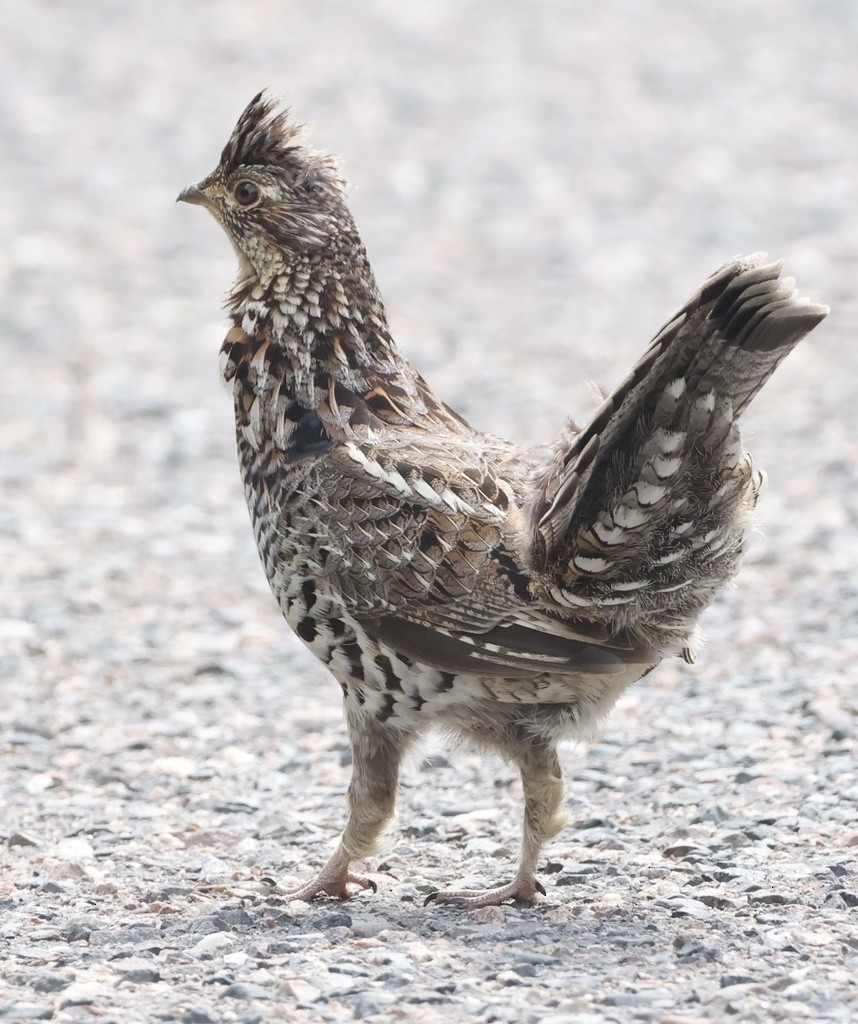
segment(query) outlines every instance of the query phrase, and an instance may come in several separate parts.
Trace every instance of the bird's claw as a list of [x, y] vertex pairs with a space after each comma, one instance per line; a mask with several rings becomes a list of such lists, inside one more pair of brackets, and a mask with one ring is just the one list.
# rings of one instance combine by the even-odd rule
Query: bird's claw
[[344, 901], [353, 897], [357, 893], [349, 889], [349, 885], [356, 885], [359, 891], [368, 889], [377, 894], [378, 886], [374, 880], [347, 872], [334, 875], [323, 871], [314, 879], [302, 886], [292, 889], [284, 889], [273, 879], [269, 877], [261, 879], [271, 893], [286, 901], [300, 900], [309, 903], [317, 896], [323, 894]]
[[424, 906], [434, 903], [443, 903], [448, 905], [473, 909], [490, 906], [498, 906], [508, 901], [524, 902], [533, 905], [537, 903], [539, 895], [546, 896], [546, 889], [537, 879], [521, 879], [517, 878], [508, 884], [487, 890], [437, 890], [427, 895], [424, 901]]

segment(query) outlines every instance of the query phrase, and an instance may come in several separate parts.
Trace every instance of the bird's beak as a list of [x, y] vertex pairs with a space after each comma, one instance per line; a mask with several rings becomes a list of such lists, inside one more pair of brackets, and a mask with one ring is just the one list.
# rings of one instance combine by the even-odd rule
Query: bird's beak
[[209, 197], [199, 188], [198, 184], [192, 184], [181, 191], [177, 198], [177, 202], [185, 202], [196, 205], [208, 206], [211, 203]]

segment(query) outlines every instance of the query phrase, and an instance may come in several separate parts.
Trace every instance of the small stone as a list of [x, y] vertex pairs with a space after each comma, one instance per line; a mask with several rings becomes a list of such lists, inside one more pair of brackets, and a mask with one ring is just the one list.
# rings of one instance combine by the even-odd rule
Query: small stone
[[187, 931], [191, 934], [197, 934], [204, 935], [216, 932], [222, 932], [226, 930], [216, 918], [212, 915], [205, 915], [190, 922], [187, 927]]
[[819, 991], [819, 986], [817, 982], [810, 978], [806, 978], [801, 980], [797, 981], [783, 989], [783, 993], [793, 999], [807, 999], [815, 996]]
[[90, 861], [95, 859], [95, 851], [90, 842], [84, 838], [79, 836], [64, 839], [53, 846], [49, 852], [50, 856], [62, 861], [71, 862]]
[[163, 901], [169, 901], [175, 897], [180, 896], [187, 896], [193, 891], [191, 888], [183, 886], [174, 886], [172, 885], [147, 892], [143, 899], [148, 902]]
[[376, 936], [383, 930], [388, 927], [388, 921], [380, 916], [366, 914], [368, 915], [353, 915], [351, 922], [351, 930], [355, 937], [363, 938]]
[[0, 1005], [0, 1019], [17, 1022], [35, 1020], [50, 1020], [55, 1016], [54, 1009], [50, 1007], [46, 1007], [35, 1004], [17, 1002], [13, 1004]]
[[189, 758], [178, 756], [168, 756], [153, 760], [148, 767], [152, 773], [178, 778], [187, 779], [194, 775], [198, 767], [196, 762]]
[[171, 833], [158, 833], [152, 837], [152, 844], [164, 850], [180, 850], [186, 848], [186, 843], [181, 839]]
[[37, 847], [41, 844], [35, 837], [19, 832], [12, 832], [7, 839], [6, 843], [8, 847], [22, 847], [26, 846]]
[[59, 991], [66, 988], [72, 983], [73, 979], [60, 974], [45, 972], [37, 975], [28, 982], [33, 991], [45, 993]]
[[214, 916], [215, 922], [223, 926], [224, 930], [231, 930], [243, 927], [249, 927], [253, 925], [253, 920], [243, 907], [230, 907], [219, 910]]
[[784, 905], [796, 902], [787, 897], [776, 893], [771, 893], [758, 896], [753, 896], [749, 898], [750, 905]]
[[692, 845], [676, 845], [666, 848], [663, 852], [663, 856], [669, 858], [684, 858], [691, 854], [700, 853], [699, 848]]
[[739, 849], [750, 845], [752, 841], [744, 832], [733, 832], [723, 836], [721, 840], [722, 844], [733, 849]]
[[240, 1000], [265, 999], [270, 999], [271, 995], [270, 991], [261, 985], [249, 982], [232, 983], [222, 992], [222, 996], [226, 998], [232, 998]]
[[386, 1013], [387, 1008], [399, 998], [396, 994], [379, 991], [361, 993], [355, 1002], [353, 1015], [356, 1020], [377, 1015], [382, 1015]]
[[194, 670], [193, 675], [197, 677], [205, 675], [221, 675], [234, 676], [234, 673], [221, 663], [216, 661], [210, 661], [202, 664]]
[[502, 848], [501, 844], [495, 840], [485, 837], [474, 837], [465, 843], [465, 849], [468, 854], [472, 855], [493, 856]]
[[215, 1019], [205, 1010], [197, 1008], [188, 1008], [182, 1014], [180, 1019], [182, 1024], [214, 1024]]
[[505, 925], [506, 921], [506, 914], [503, 908], [498, 906], [487, 906], [472, 911], [469, 915], [470, 919], [481, 924], [489, 924], [501, 926]]
[[639, 1006], [647, 1002], [642, 993], [617, 993], [605, 996], [603, 1001], [606, 1006]]
[[704, 948], [699, 942], [687, 937], [680, 936], [674, 939], [673, 946], [677, 957], [686, 957], [695, 956], [703, 952]]
[[720, 910], [728, 909], [735, 906], [735, 902], [716, 894], [710, 893], [704, 893], [695, 896], [700, 902], [709, 907]]
[[46, 894], [58, 894], [64, 892], [64, 888], [54, 881], [46, 881], [38, 886], [40, 892]]
[[196, 873], [202, 878], [208, 880], [218, 880], [228, 877], [230, 873], [230, 867], [226, 861], [218, 857], [211, 854], [206, 854], [195, 865]]
[[119, 972], [123, 981], [135, 984], [143, 984], [156, 983], [161, 980], [161, 973], [155, 969], [142, 967]]
[[280, 983], [279, 990], [282, 995], [302, 1003], [309, 1003], [313, 1002], [319, 998], [322, 991], [302, 978], [293, 978], [291, 979], [285, 979]]
[[726, 975], [722, 976], [719, 983], [721, 988], [727, 988], [739, 985], [750, 984], [754, 983], [758, 980], [751, 976], [737, 974], [739, 975]]
[[385, 948], [383, 945], [380, 949], [370, 950], [366, 958], [367, 962], [371, 964], [383, 964], [394, 970], [406, 973], [414, 966], [410, 957], [393, 949]]
[[61, 1009], [71, 1006], [94, 1004], [110, 995], [110, 989], [100, 981], [75, 981], [66, 988], [59, 1005]]
[[88, 942], [92, 932], [92, 928], [87, 922], [74, 922], [69, 924], [62, 934], [66, 942], [84, 941]]
[[223, 748], [219, 753], [219, 757], [223, 762], [231, 767], [241, 770], [247, 769], [256, 765], [257, 759], [254, 754], [240, 747], [231, 745]]
[[37, 773], [31, 776], [24, 785], [24, 789], [31, 795], [38, 795], [47, 791], [59, 785], [61, 781], [52, 773], [46, 772], [44, 773]]
[[55, 881], [70, 881], [78, 885], [80, 880], [90, 876], [90, 871], [82, 863], [75, 861], [65, 861], [50, 857], [42, 861], [41, 872]]
[[663, 903], [670, 907], [674, 917], [681, 917], [685, 916], [692, 917], [699, 920], [708, 920], [712, 918], [713, 914], [711, 910], [704, 906], [697, 900], [678, 897], [667, 900], [658, 902]]
[[179, 914], [182, 911], [177, 907], [171, 904], [160, 901], [155, 901], [149, 904], [148, 908], [151, 913], [161, 915]]
[[371, 971], [364, 967], [356, 964], [344, 963], [332, 964], [328, 969], [329, 973], [340, 974], [352, 977], [370, 977]]
[[523, 951], [515, 954], [513, 960], [513, 964], [531, 964], [539, 966], [548, 966], [559, 965], [563, 963], [561, 959], [555, 956], [544, 954]]
[[343, 927], [351, 930], [352, 922], [352, 916], [343, 911], [341, 911], [329, 915], [320, 923], [320, 927], [327, 929], [333, 929]]
[[692, 820], [692, 824], [709, 823], [720, 824], [731, 819], [731, 815], [720, 806], [714, 804], [714, 806], [700, 810], [696, 816]]
[[199, 955], [208, 956], [212, 956], [218, 952], [231, 948], [234, 944], [235, 940], [235, 936], [228, 932], [217, 931], [203, 936], [195, 945], [191, 947], [191, 952]]

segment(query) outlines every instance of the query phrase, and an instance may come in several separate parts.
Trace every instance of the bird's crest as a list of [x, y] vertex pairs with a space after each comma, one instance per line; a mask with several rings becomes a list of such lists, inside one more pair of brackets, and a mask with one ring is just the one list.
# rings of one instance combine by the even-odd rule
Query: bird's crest
[[275, 165], [287, 161], [297, 148], [297, 141], [301, 133], [301, 126], [289, 123], [289, 109], [278, 109], [276, 101], [264, 95], [264, 89], [254, 97], [242, 113], [222, 153], [220, 164], [226, 175], [241, 166], [254, 165]]
[[282, 107], [263, 90], [254, 97], [242, 113], [221, 155], [220, 168], [225, 178], [242, 166], [271, 166], [288, 168], [296, 172], [319, 173], [333, 183], [339, 182], [334, 159], [314, 152], [301, 144], [304, 125], [291, 122], [289, 107]]

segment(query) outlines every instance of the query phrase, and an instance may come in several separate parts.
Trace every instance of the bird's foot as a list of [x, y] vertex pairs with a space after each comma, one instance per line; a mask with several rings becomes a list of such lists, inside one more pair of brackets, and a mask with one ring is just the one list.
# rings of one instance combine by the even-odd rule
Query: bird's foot
[[434, 902], [448, 904], [472, 909], [490, 906], [498, 906], [510, 900], [524, 902], [534, 905], [539, 901], [539, 897], [546, 894], [543, 885], [532, 877], [527, 878], [517, 877], [506, 885], [486, 890], [473, 890], [467, 889], [438, 891], [427, 895], [424, 905]]
[[356, 892], [348, 888], [350, 884], [358, 886], [358, 890], [369, 889], [377, 893], [377, 885], [373, 880], [347, 872], [336, 877], [329, 876], [323, 871], [308, 883], [293, 889], [284, 889], [272, 879], [265, 879], [269, 892], [287, 901], [298, 900], [310, 902], [317, 896], [323, 894], [342, 900], [349, 900]]
[[[338, 849], [321, 870], [317, 876], [308, 883], [293, 889], [282, 889], [274, 879], [263, 879], [270, 892], [285, 900], [298, 900], [310, 902], [318, 895], [324, 894], [342, 900], [348, 900], [359, 891], [367, 889], [377, 892], [377, 885], [372, 879], [354, 874], [348, 870], [350, 858], [343, 850]], [[359, 888], [355, 891], [349, 888], [350, 884]]]

